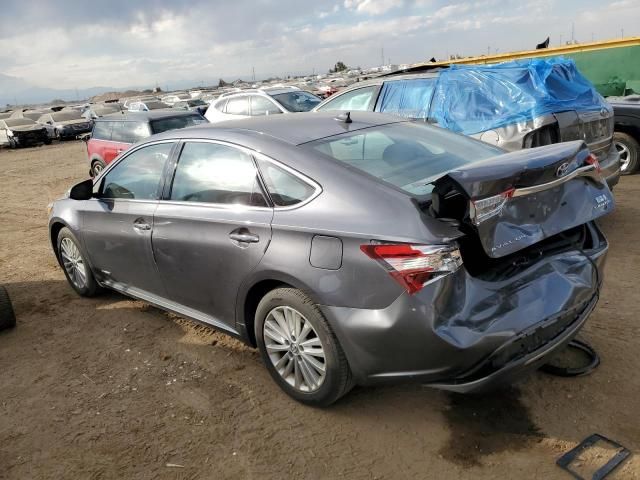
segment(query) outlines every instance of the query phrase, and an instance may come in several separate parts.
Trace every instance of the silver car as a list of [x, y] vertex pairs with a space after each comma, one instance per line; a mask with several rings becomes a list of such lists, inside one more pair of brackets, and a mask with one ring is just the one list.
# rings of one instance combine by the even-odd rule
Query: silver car
[[72, 288], [87, 297], [109, 288], [214, 327], [259, 348], [266, 367], [278, 385], [293, 398], [309, 404], [329, 405], [358, 384], [414, 379], [439, 388], [462, 392], [474, 391], [517, 378], [544, 362], [547, 355], [566, 344], [582, 327], [597, 301], [608, 244], [593, 220], [613, 210], [613, 196], [600, 174], [597, 160], [580, 141], [507, 153], [496, 147], [441, 129], [380, 114], [358, 112], [351, 114], [306, 113], [195, 127], [154, 136], [131, 148], [95, 178], [78, 184], [51, 206], [49, 225], [52, 248]]

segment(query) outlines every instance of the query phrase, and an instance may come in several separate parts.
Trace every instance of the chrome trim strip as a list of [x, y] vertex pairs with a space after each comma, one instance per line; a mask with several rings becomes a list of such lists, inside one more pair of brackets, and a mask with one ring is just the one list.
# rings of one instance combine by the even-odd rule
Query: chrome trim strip
[[553, 181], [546, 183], [529, 187], [515, 189], [511, 196], [514, 197], [519, 197], [535, 193], [556, 187], [573, 179], [579, 177], [589, 177], [601, 181], [602, 179], [595, 165], [587, 165], [576, 169], [570, 173]]

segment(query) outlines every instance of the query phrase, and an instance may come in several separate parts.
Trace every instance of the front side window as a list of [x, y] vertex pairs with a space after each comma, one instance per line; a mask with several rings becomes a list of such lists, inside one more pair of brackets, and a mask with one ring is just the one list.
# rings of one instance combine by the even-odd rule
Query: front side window
[[278, 114], [282, 113], [280, 109], [272, 102], [268, 99], [257, 95], [251, 95], [251, 112], [252, 116], [262, 116], [267, 115]]
[[292, 173], [268, 161], [259, 158], [258, 162], [261, 174], [274, 205], [282, 207], [295, 205], [304, 201], [309, 198], [314, 194], [316, 189], [300, 178]]
[[229, 99], [225, 109], [225, 113], [229, 114], [238, 115], [249, 115], [249, 106], [248, 97], [244, 96]]
[[99, 197], [109, 199], [130, 199], [153, 200], [158, 199], [158, 188], [162, 175], [163, 169], [174, 143], [161, 143], [140, 148], [125, 157], [106, 173], [101, 183]]
[[229, 146], [212, 143], [198, 142], [187, 142], [184, 147], [177, 165], [171, 191], [171, 200], [180, 201], [251, 206], [268, 206], [260, 186], [256, 169], [252, 157], [240, 150]]
[[369, 110], [369, 105], [371, 104], [373, 96], [378, 86], [371, 86], [357, 89], [338, 95], [319, 108], [318, 110], [331, 110], [354, 111], [364, 111]]

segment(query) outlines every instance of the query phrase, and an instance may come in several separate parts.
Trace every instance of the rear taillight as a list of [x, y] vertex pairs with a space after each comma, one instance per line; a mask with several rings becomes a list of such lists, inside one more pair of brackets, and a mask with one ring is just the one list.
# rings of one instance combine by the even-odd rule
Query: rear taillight
[[472, 221], [476, 226], [491, 217], [500, 214], [507, 201], [513, 196], [515, 189], [511, 188], [503, 193], [482, 199], [471, 200], [470, 205], [470, 217]]
[[426, 284], [435, 279], [455, 272], [462, 264], [462, 258], [457, 247], [446, 245], [422, 245], [400, 244], [367, 244], [360, 247], [363, 252], [383, 266], [394, 279], [407, 290], [408, 294], [414, 294], [423, 288]]
[[601, 168], [599, 162], [597, 158], [594, 154], [591, 153], [586, 157], [585, 162], [586, 164], [593, 165], [596, 167], [596, 171], [601, 174]]

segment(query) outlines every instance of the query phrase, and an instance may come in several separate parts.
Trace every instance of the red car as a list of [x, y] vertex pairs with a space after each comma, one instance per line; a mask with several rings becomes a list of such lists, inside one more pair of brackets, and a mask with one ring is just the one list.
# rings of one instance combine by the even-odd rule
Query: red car
[[90, 136], [86, 138], [87, 150], [90, 168], [90, 173], [92, 177], [99, 175], [102, 170], [121, 153], [125, 151], [132, 145], [152, 135], [166, 131], [207, 123], [206, 119], [197, 112], [163, 110], [165, 111], [126, 112], [111, 114], [96, 119]]

